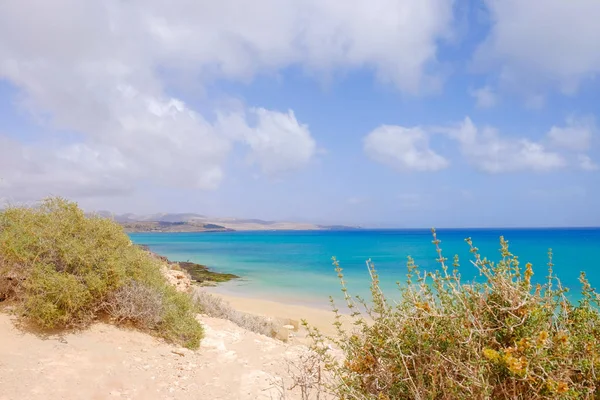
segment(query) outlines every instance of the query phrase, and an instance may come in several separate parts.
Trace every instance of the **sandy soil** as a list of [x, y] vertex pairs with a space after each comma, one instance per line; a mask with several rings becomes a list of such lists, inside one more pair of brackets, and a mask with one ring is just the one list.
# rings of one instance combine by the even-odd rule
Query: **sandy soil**
[[[305, 350], [304, 346], [288, 344], [243, 330], [229, 321], [199, 316], [205, 327], [206, 335], [199, 350], [193, 352], [172, 346], [145, 334], [100, 323], [80, 332], [44, 338], [18, 331], [9, 315], [0, 313], [0, 400], [45, 399], [242, 399], [281, 399], [279, 383], [287, 374], [288, 359], [294, 359]], [[299, 399], [299, 392], [287, 391], [285, 399]]]
[[[222, 298], [231, 304], [235, 309], [252, 314], [281, 319], [292, 319], [298, 321], [306, 319], [310, 326], [318, 328], [321, 332], [327, 335], [331, 335], [335, 334], [335, 329], [333, 325], [334, 319], [334, 314], [331, 310], [298, 305], [294, 305], [270, 300], [233, 296], [229, 294], [223, 294], [216, 290], [209, 288], [205, 288], [209, 293]], [[309, 343], [305, 338], [306, 332], [302, 327], [299, 331], [294, 333], [297, 342], [304, 343]], [[348, 329], [351, 325], [350, 318], [344, 314], [343, 319], [344, 326]]]

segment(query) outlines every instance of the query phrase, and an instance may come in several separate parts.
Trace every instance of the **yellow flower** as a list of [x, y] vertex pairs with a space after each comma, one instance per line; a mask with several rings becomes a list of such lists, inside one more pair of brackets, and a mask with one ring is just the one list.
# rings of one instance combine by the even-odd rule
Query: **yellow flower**
[[531, 279], [531, 277], [534, 275], [531, 262], [526, 264], [525, 277], [525, 281], [529, 286]]
[[543, 346], [546, 342], [549, 337], [549, 336], [548, 332], [544, 331], [543, 331], [539, 333], [537, 339], [537, 345], [539, 346]]
[[568, 335], [564, 332], [559, 332], [555, 337], [555, 341], [559, 344], [563, 345], [567, 344], [568, 340]]
[[522, 352], [525, 351], [531, 347], [531, 345], [528, 338], [522, 338], [518, 343], [518, 350]]
[[483, 353], [484, 357], [491, 361], [496, 362], [500, 359], [500, 354], [496, 351], [492, 349], [486, 348], [483, 351]]
[[566, 382], [559, 382], [556, 389], [557, 393], [566, 393], [568, 390], [568, 386]]
[[523, 357], [517, 358], [509, 354], [504, 356], [504, 361], [507, 367], [512, 373], [520, 375], [525, 373], [525, 370], [527, 366], [527, 360]]

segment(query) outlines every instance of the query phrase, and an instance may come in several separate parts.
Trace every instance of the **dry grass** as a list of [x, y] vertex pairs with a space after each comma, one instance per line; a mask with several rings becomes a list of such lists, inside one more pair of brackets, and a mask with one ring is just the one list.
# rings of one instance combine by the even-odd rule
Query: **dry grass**
[[163, 294], [155, 290], [136, 281], [131, 281], [118, 289], [107, 298], [105, 308], [111, 318], [119, 322], [130, 322], [151, 329], [156, 328], [160, 323], [162, 318], [164, 298]]
[[327, 391], [330, 374], [325, 367], [319, 354], [313, 351], [307, 351], [299, 355], [297, 359], [288, 361], [287, 368], [287, 376], [291, 379], [292, 383], [288, 390], [298, 390], [302, 400], [317, 400], [334, 398]]
[[271, 337], [275, 336], [278, 328], [276, 324], [272, 319], [261, 316], [246, 313], [236, 310], [227, 302], [221, 298], [208, 293], [199, 289], [195, 289], [193, 296], [194, 300], [201, 312], [211, 317], [224, 319], [228, 320], [249, 331]]

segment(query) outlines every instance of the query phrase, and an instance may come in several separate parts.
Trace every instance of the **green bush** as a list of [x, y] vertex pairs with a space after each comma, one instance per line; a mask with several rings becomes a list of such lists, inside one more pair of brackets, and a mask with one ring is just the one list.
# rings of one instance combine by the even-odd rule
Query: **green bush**
[[[349, 399], [587, 399], [600, 398], [600, 329], [599, 298], [582, 274], [580, 279], [583, 286], [581, 299], [576, 305], [565, 296], [566, 291], [552, 271], [552, 255], [550, 250], [549, 272], [544, 284], [532, 284], [532, 264], [521, 265], [517, 257], [510, 253], [507, 241], [501, 238], [501, 259], [496, 264], [479, 255], [477, 248], [467, 239], [476, 266], [483, 277], [480, 282], [462, 283], [457, 256], [449, 269], [434, 232], [440, 270], [430, 273], [421, 272], [409, 257], [407, 282], [399, 287], [401, 296], [398, 302], [390, 302], [381, 291], [376, 270], [370, 262], [372, 303], [354, 299], [346, 293], [341, 267], [334, 261], [356, 328], [350, 333], [344, 329], [337, 309], [337, 337], [326, 338], [317, 329], [309, 328], [314, 342], [313, 348], [331, 379], [325, 386], [338, 398]], [[343, 357], [333, 355], [327, 341], [334, 342], [342, 351]]]
[[[202, 335], [202, 328], [195, 319], [195, 309], [189, 296], [177, 292], [167, 284], [160, 271], [161, 261], [134, 245], [118, 224], [110, 220], [95, 216], [88, 217], [74, 203], [58, 198], [45, 199], [38, 207], [10, 207], [0, 212], [0, 298], [15, 301], [22, 316], [30, 322], [44, 328], [64, 328], [85, 326], [103, 313], [107, 313], [119, 321], [128, 321], [143, 329], [150, 329], [165, 338], [192, 347], [197, 347]], [[151, 310], [139, 309], [151, 305]]]

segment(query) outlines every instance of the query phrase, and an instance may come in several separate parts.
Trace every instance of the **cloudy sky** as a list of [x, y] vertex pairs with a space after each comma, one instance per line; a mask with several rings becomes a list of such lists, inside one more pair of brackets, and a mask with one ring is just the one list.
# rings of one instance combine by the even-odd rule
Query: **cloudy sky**
[[402, 227], [455, 226], [600, 226], [600, 132], [600, 2], [596, 0], [344, 0], [172, 0], [167, 2], [156, 0], [4, 0], [0, 2], [0, 200], [12, 202], [31, 201], [49, 195], [61, 195], [78, 201], [84, 208], [125, 212], [196, 212], [211, 215]]

